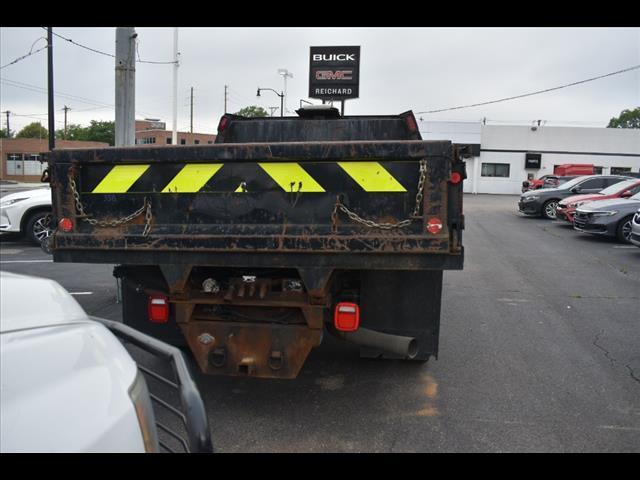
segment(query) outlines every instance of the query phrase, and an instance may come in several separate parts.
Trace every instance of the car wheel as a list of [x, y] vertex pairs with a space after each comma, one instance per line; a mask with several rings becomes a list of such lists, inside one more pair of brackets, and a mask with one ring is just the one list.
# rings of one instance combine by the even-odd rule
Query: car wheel
[[558, 201], [556, 200], [549, 200], [543, 205], [542, 210], [542, 215], [544, 218], [553, 220], [556, 219], [556, 209], [558, 205]]
[[616, 236], [618, 240], [622, 243], [631, 243], [630, 240], [632, 229], [632, 220], [633, 216], [628, 216], [619, 222], [616, 232]]
[[25, 232], [27, 239], [33, 243], [40, 245], [43, 240], [51, 235], [52, 231], [49, 227], [50, 216], [50, 212], [44, 211], [40, 211], [30, 216], [26, 223]]

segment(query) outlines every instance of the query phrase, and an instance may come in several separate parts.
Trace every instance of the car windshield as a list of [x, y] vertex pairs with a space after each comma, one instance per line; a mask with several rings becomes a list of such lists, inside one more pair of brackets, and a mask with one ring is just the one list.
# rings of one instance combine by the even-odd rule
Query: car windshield
[[586, 178], [588, 177], [584, 176], [580, 176], [566, 182], [562, 184], [560, 188], [565, 189], [569, 189], [579, 183]]
[[640, 200], [640, 192], [637, 193], [631, 197], [630, 198], [630, 199], [635, 200]]
[[627, 180], [612, 185], [606, 188], [599, 192], [599, 194], [604, 195], [612, 195], [617, 193], [628, 189], [635, 185], [639, 180]]

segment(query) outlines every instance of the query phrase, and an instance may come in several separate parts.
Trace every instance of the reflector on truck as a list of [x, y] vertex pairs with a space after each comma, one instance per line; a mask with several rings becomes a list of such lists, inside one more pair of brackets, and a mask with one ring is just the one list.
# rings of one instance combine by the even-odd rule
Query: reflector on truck
[[[117, 165], [106, 171], [104, 165], [86, 172], [83, 193], [89, 191], [94, 194], [133, 193], [159, 192], [163, 193], [250, 192], [272, 190], [290, 193], [321, 193], [343, 189], [370, 192], [407, 192], [406, 188], [392, 172], [380, 162], [353, 162], [321, 162], [301, 164], [292, 162], [208, 163], [189, 163], [176, 165], [169, 168], [164, 164], [130, 165]], [[243, 182], [246, 188], [241, 188]]]

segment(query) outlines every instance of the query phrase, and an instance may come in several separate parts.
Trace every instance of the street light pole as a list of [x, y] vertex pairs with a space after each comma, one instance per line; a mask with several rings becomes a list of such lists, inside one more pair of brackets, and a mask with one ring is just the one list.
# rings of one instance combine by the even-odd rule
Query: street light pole
[[288, 113], [288, 105], [286, 101], [287, 93], [287, 77], [292, 78], [293, 78], [293, 74], [288, 71], [287, 69], [281, 68], [282, 69], [278, 69], [278, 74], [282, 75], [284, 80], [284, 88], [285, 108]]
[[174, 60], [173, 73], [173, 105], [172, 128], [172, 145], [177, 145], [177, 99], [178, 77], [179, 58], [178, 45], [178, 28], [174, 26], [173, 47], [173, 56]]
[[257, 94], [258, 97], [260, 97], [260, 92], [263, 90], [268, 90], [273, 92], [280, 97], [281, 103], [280, 112], [281, 110], [281, 117], [283, 117], [284, 111], [283, 112], [284, 106], [284, 94], [283, 92], [279, 93], [275, 90], [270, 88], [262, 88], [258, 87]]

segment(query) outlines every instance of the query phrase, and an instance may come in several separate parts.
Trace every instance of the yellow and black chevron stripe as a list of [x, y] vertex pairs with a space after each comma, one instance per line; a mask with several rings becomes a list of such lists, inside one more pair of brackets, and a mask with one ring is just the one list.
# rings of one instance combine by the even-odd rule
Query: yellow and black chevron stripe
[[95, 165], [84, 169], [81, 185], [82, 192], [98, 194], [139, 193], [159, 192], [164, 194], [233, 192], [238, 193], [276, 191], [291, 193], [317, 193], [343, 191], [386, 192], [405, 192], [415, 189], [418, 176], [418, 162], [385, 162], [367, 161], [363, 162], [307, 162], [303, 164], [291, 162], [223, 163], [156, 164], [152, 163], [133, 165]]

